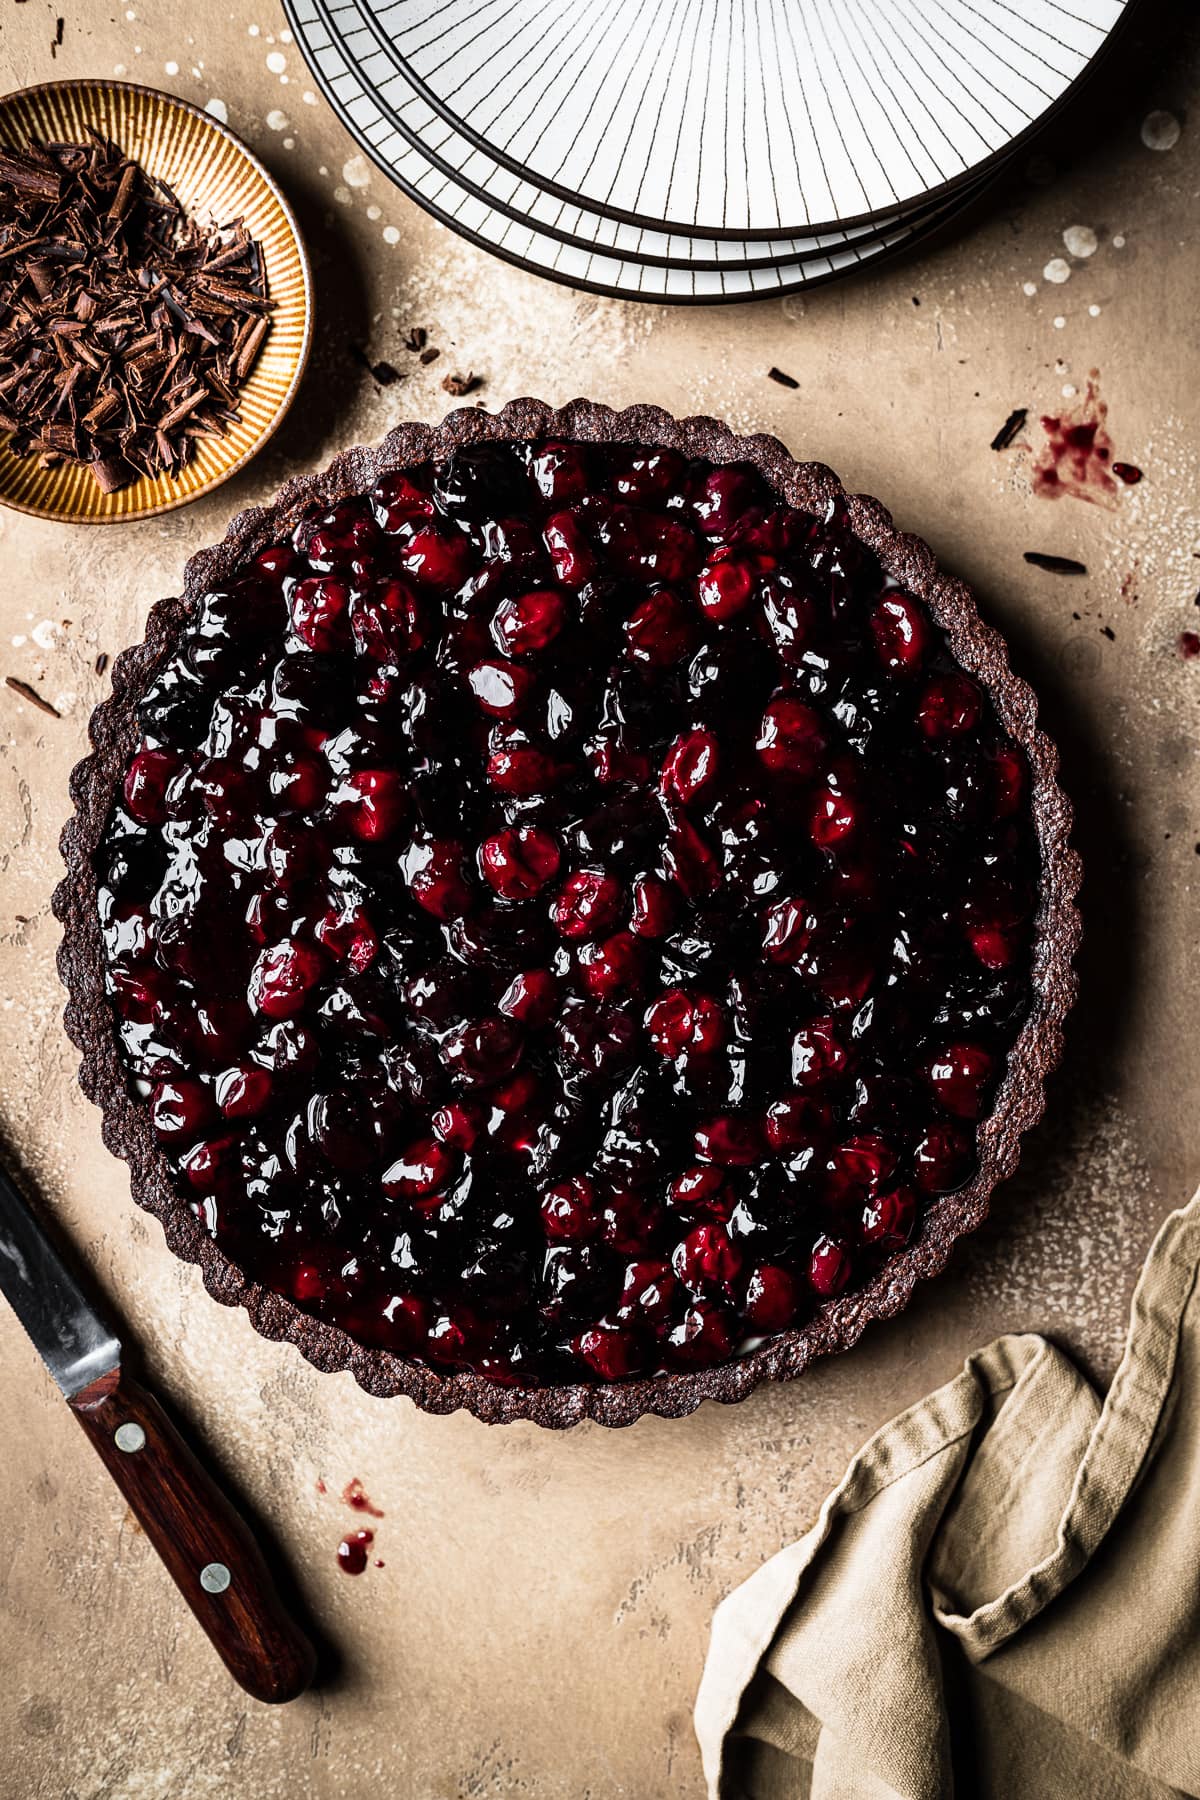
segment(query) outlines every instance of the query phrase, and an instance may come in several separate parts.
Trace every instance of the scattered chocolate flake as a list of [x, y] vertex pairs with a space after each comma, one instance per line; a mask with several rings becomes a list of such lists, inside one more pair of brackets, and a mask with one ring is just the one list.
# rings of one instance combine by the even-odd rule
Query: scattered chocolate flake
[[427, 330], [422, 326], [415, 326], [410, 328], [403, 341], [405, 348], [414, 353], [424, 349], [427, 342]]
[[443, 378], [441, 385], [444, 390], [453, 397], [465, 397], [483, 385], [483, 378], [469, 371], [465, 377], [456, 373]]
[[1185, 660], [1193, 660], [1200, 656], [1200, 635], [1192, 631], [1184, 631], [1179, 635], [1177, 647], [1179, 656]]
[[102, 652], [97, 655], [94, 667], [96, 676], [102, 676], [107, 668], [109, 660], [108, 654]]
[[1028, 408], [1021, 407], [1013, 410], [992, 440], [990, 446], [993, 451], [1002, 451], [1010, 447], [1024, 427], [1028, 416]]
[[5, 677], [5, 685], [39, 710], [56, 719], [62, 717], [56, 708], [23, 679], [11, 675]]
[[87, 142], [0, 146], [0, 426], [16, 455], [36, 457], [40, 466], [89, 466], [101, 491], [111, 492], [142, 476], [179, 473], [203, 438], [225, 435], [238, 418], [237, 399], [270, 329], [270, 303], [262, 248], [240, 222], [205, 229], [185, 214], [176, 196], [106, 138], [90, 131]]
[[56, 59], [57, 49], [63, 42], [65, 20], [61, 16], [56, 18], [55, 35], [51, 43], [51, 57]]
[[1115, 631], [1110, 627], [1106, 625], [1101, 627], [1101, 632], [1111, 641], [1115, 641]]
[[794, 390], [799, 388], [799, 382], [796, 378], [774, 366], [768, 370], [768, 378], [785, 387]]
[[1023, 559], [1031, 565], [1050, 572], [1067, 575], [1087, 575], [1086, 565], [1074, 559], [1050, 553], [1026, 551]]
[[437, 360], [440, 355], [440, 350], [436, 347], [428, 347], [422, 351], [420, 358], [421, 365], [427, 365], [432, 363]]
[[387, 387], [404, 378], [401, 373], [387, 360], [373, 360], [363, 347], [356, 344], [351, 346], [354, 356], [369, 372], [379, 386]]
[[915, 307], [919, 307], [922, 304], [919, 296], [914, 295], [912, 298], [912, 303]]

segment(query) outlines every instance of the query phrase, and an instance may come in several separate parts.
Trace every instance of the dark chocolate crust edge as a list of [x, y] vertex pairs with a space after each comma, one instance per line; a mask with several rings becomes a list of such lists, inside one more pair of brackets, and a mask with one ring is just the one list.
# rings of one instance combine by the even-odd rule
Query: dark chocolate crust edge
[[770, 435], [739, 436], [711, 417], [677, 420], [658, 408], [638, 405], [621, 412], [580, 399], [557, 411], [534, 399], [518, 399], [494, 415], [473, 408], [454, 411], [440, 425], [400, 424], [377, 449], [356, 446], [338, 455], [323, 471], [289, 479], [273, 504], [238, 514], [220, 544], [196, 553], [187, 564], [183, 594], [153, 606], [143, 642], [120, 655], [113, 668], [111, 696], [89, 721], [93, 754], [74, 768], [69, 787], [75, 810], [60, 840], [67, 871], [52, 904], [64, 930], [57, 966], [68, 995], [64, 1026], [81, 1053], [80, 1086], [102, 1112], [104, 1144], [129, 1164], [133, 1199], [161, 1221], [170, 1250], [200, 1267], [208, 1292], [225, 1305], [244, 1305], [255, 1328], [268, 1339], [290, 1341], [319, 1370], [349, 1369], [363, 1390], [377, 1396], [407, 1395], [430, 1413], [465, 1408], [489, 1424], [527, 1419], [557, 1429], [589, 1418], [616, 1428], [648, 1412], [672, 1418], [690, 1414], [704, 1399], [738, 1402], [762, 1382], [794, 1378], [816, 1357], [848, 1349], [872, 1319], [894, 1316], [909, 1302], [915, 1283], [941, 1272], [955, 1241], [985, 1219], [993, 1189], [1017, 1167], [1020, 1139], [1044, 1113], [1044, 1080], [1061, 1055], [1063, 1023], [1078, 985], [1072, 965], [1081, 930], [1076, 901], [1082, 866], [1069, 841], [1073, 811], [1057, 782], [1058, 751], [1038, 725], [1033, 691], [1010, 670], [1002, 635], [981, 620], [968, 587], [940, 572], [926, 543], [896, 529], [886, 508], [870, 497], [846, 496], [851, 526], [892, 577], [924, 601], [959, 663], [985, 686], [1004, 728], [1027, 754], [1041, 869], [1032, 972], [1033, 1000], [990, 1114], [979, 1130], [980, 1167], [970, 1185], [937, 1200], [922, 1218], [917, 1236], [862, 1288], [827, 1303], [812, 1320], [723, 1365], [628, 1382], [528, 1388], [503, 1385], [472, 1373], [445, 1374], [359, 1342], [249, 1278], [222, 1253], [177, 1194], [145, 1109], [128, 1091], [106, 996], [93, 855], [139, 735], [136, 707], [205, 591], [227, 578], [244, 558], [291, 529], [302, 512], [368, 490], [383, 473], [447, 455], [460, 445], [485, 439], [562, 437], [665, 445], [714, 462], [751, 461], [786, 501], [818, 513], [844, 490], [824, 465], [799, 463]]

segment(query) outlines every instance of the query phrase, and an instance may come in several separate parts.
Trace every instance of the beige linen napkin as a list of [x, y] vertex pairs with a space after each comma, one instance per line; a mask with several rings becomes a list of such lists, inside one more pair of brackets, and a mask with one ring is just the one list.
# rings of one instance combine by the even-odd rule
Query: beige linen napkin
[[1200, 1194], [1164, 1223], [1138, 1283], [1125, 1353], [1105, 1403], [1059, 1351], [1038, 1336], [1004, 1336], [967, 1360], [961, 1375], [882, 1428], [856, 1456], [810, 1532], [762, 1567], [719, 1606], [696, 1708], [696, 1725], [712, 1800], [965, 1800], [1135, 1800], [1200, 1790]]

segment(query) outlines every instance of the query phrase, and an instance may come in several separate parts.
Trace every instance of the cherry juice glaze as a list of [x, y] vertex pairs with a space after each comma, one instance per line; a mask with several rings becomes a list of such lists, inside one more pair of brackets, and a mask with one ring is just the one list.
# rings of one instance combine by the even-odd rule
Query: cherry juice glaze
[[363, 1488], [361, 1481], [356, 1476], [348, 1482], [342, 1492], [342, 1501], [354, 1510], [367, 1514], [377, 1519], [382, 1519], [385, 1515], [382, 1510], [373, 1505]]
[[375, 1533], [369, 1529], [362, 1529], [350, 1533], [339, 1543], [337, 1551], [338, 1566], [347, 1574], [358, 1575], [365, 1571], [369, 1558], [369, 1552], [374, 1540]]
[[1073, 408], [1059, 416], [1044, 415], [1040, 420], [1046, 440], [1035, 456], [1032, 474], [1034, 493], [1040, 497], [1054, 499], [1069, 496], [1109, 506], [1115, 504], [1119, 482], [1132, 486], [1142, 478], [1141, 471], [1131, 464], [1114, 460], [1114, 443], [1107, 429], [1108, 404], [1099, 397], [1098, 371], [1091, 371], [1085, 392]]
[[1029, 1004], [1029, 949], [1038, 870], [1024, 761], [917, 601], [888, 583], [837, 507], [820, 519], [784, 507], [752, 467], [715, 468], [668, 450], [503, 441], [460, 449], [445, 466], [396, 473], [254, 557], [224, 591], [210, 594], [138, 709], [144, 734], [97, 857], [110, 993], [127, 1068], [196, 1214], [241, 1268], [371, 1346], [525, 1385], [704, 1367], [807, 1316], [901, 1247], [928, 1198], [960, 1185], [975, 1168], [975, 1137]]

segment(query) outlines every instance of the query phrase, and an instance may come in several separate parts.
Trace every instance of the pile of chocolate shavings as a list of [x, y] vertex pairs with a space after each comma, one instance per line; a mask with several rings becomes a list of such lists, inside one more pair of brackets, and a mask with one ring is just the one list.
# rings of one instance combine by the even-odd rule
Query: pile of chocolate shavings
[[239, 418], [236, 400], [269, 331], [271, 305], [262, 250], [241, 222], [206, 230], [186, 215], [176, 196], [106, 138], [92, 132], [88, 144], [34, 143], [23, 149], [0, 145], [0, 423], [17, 455], [36, 455], [40, 466], [87, 465], [103, 492], [112, 492], [144, 474], [179, 473], [200, 439], [224, 435]]

